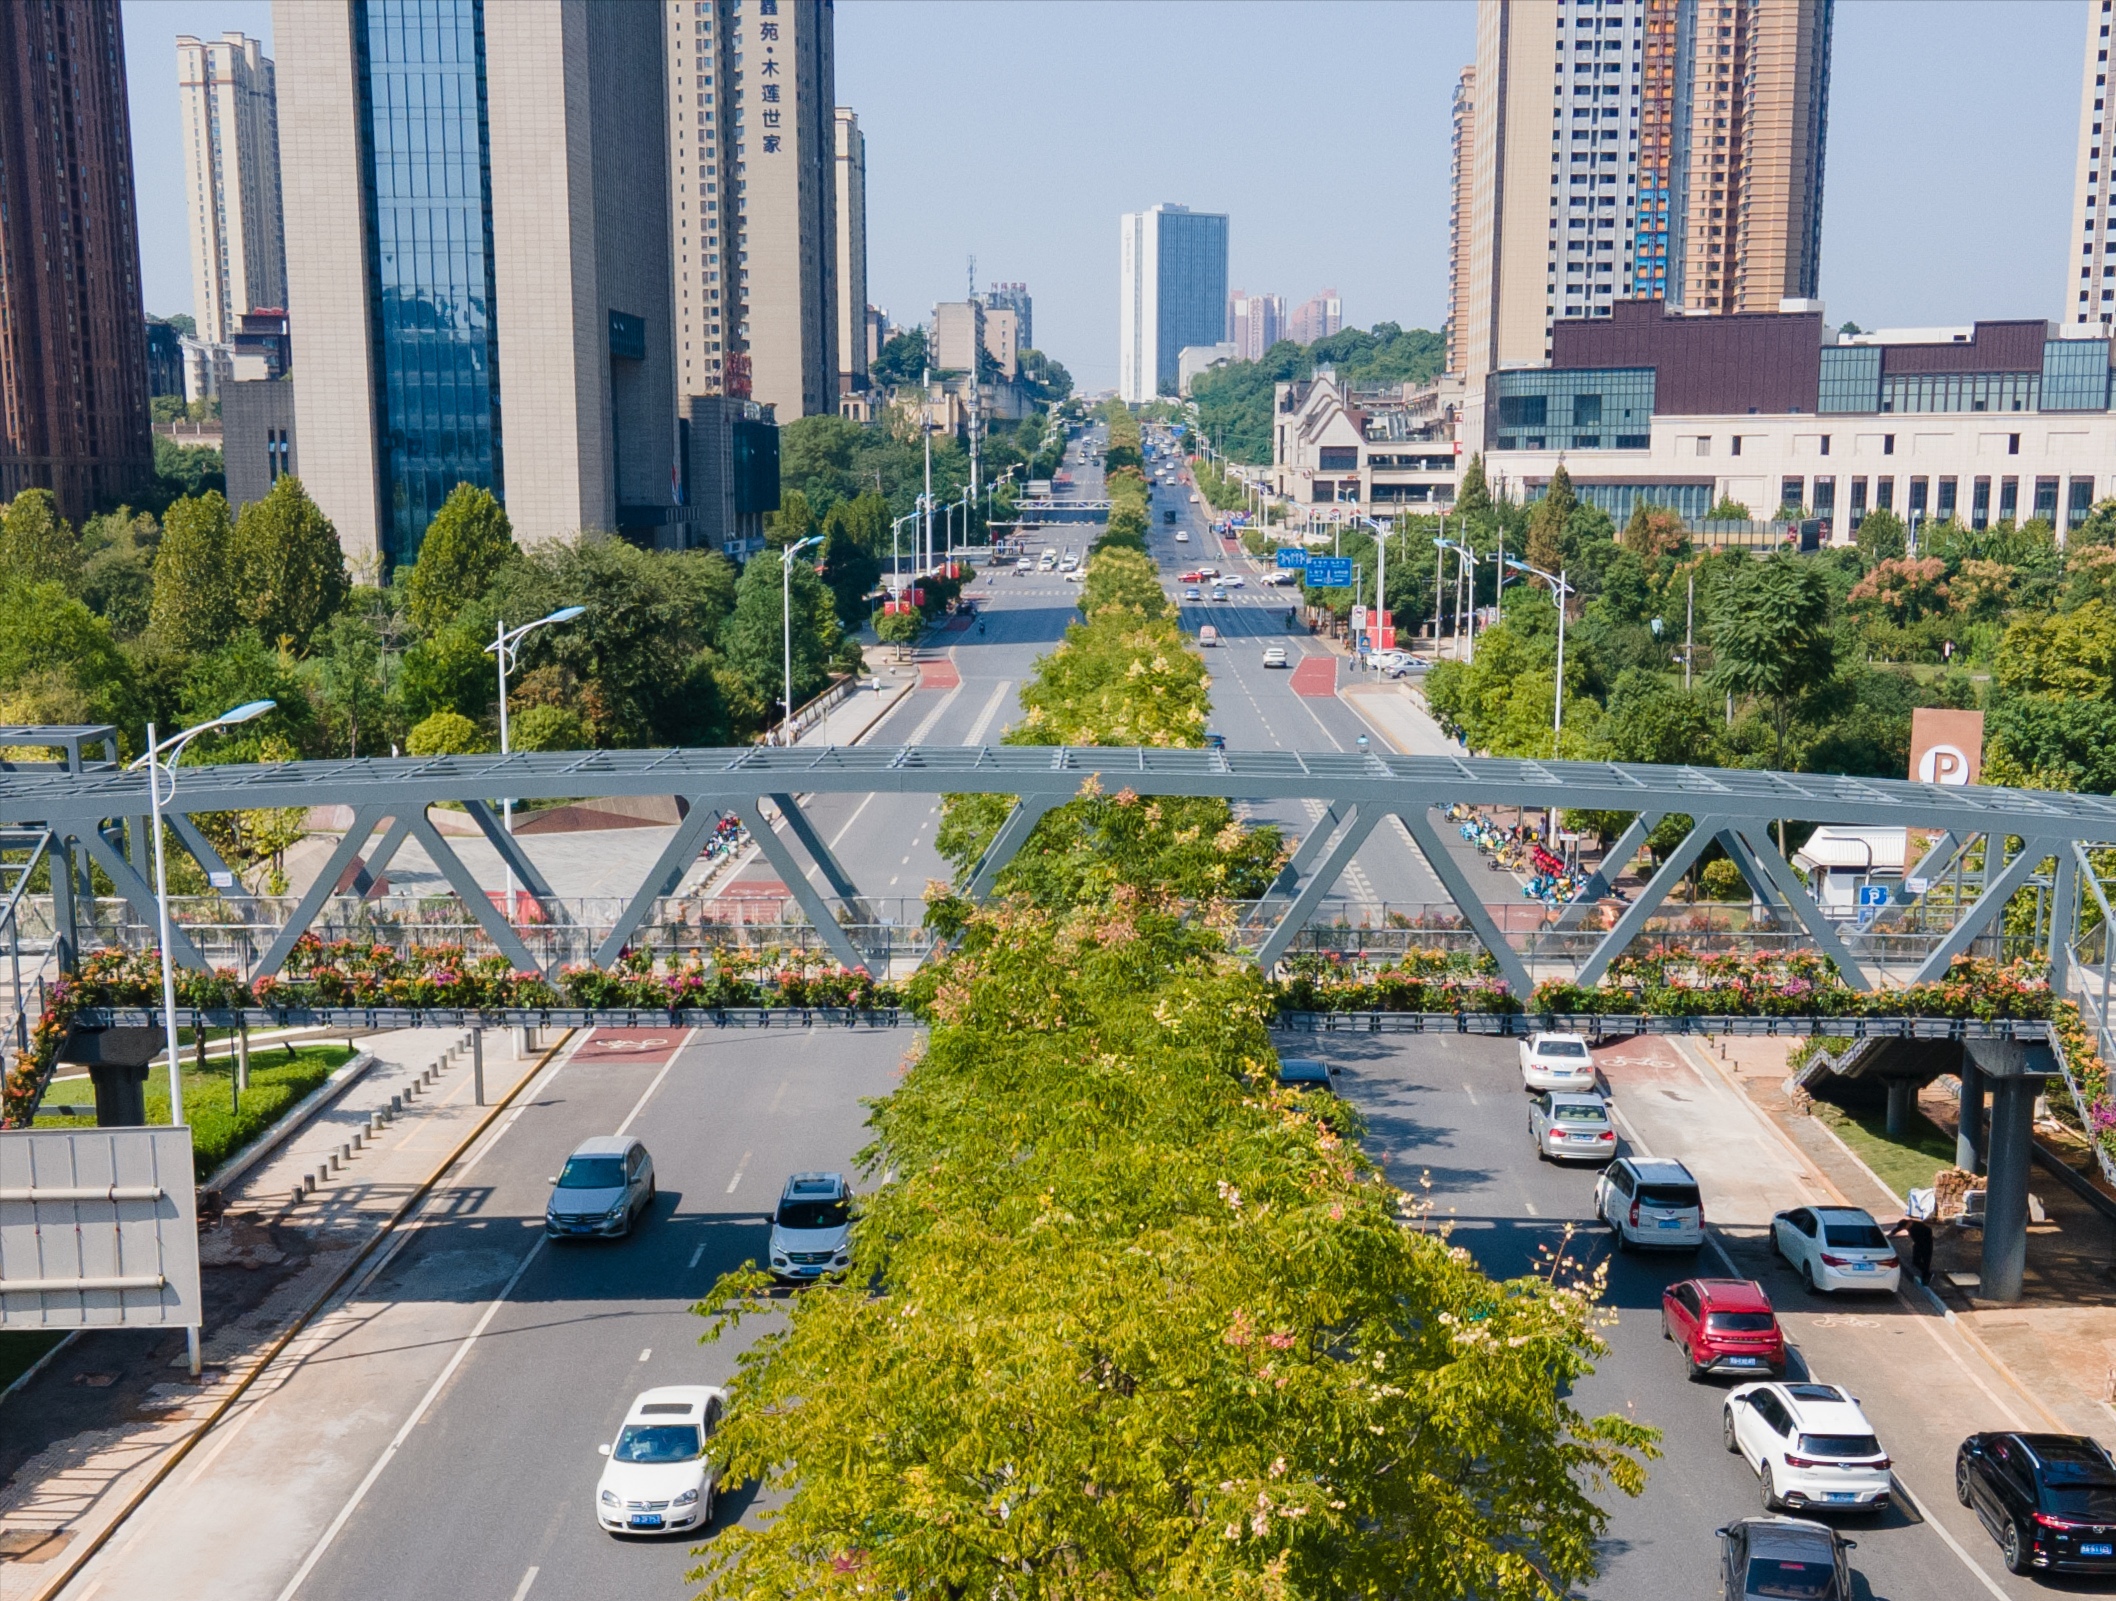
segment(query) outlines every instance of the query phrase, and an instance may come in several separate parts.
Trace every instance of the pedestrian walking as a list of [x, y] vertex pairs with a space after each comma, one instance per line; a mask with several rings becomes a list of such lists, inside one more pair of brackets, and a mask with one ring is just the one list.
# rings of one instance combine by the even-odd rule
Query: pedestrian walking
[[1930, 1225], [1922, 1219], [1905, 1216], [1888, 1231], [1890, 1236], [1907, 1233], [1911, 1240], [1912, 1271], [1921, 1285], [1929, 1286], [1932, 1268], [1934, 1235]]

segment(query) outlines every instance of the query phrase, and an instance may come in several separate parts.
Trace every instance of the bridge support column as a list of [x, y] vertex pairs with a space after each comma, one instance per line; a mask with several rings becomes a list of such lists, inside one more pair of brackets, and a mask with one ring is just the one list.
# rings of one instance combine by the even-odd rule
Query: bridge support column
[[2038, 1081], [2023, 1077], [2007, 1076], [1994, 1079], [1990, 1131], [1990, 1147], [1979, 1299], [2013, 1302], [2021, 1298], [2024, 1275], [2032, 1112]]
[[1956, 1167], [1974, 1174], [1981, 1168], [1984, 1158], [1985, 1138], [1984, 1075], [1965, 1047], [1960, 1074]]
[[1906, 1078], [1890, 1078], [1887, 1082], [1886, 1132], [1892, 1138], [1900, 1139], [1907, 1136], [1916, 1099], [1917, 1081]]

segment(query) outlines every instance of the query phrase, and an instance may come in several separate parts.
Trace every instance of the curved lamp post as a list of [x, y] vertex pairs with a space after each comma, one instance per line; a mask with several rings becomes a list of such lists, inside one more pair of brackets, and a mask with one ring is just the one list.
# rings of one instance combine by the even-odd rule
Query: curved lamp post
[[823, 536], [815, 534], [788, 547], [782, 552], [782, 643], [784, 652], [785, 716], [782, 726], [782, 744], [790, 746], [793, 742], [791, 723], [794, 713], [791, 650], [790, 597], [790, 577], [794, 557], [803, 550], [823, 543]]
[[[495, 654], [498, 676], [499, 723], [502, 755], [510, 753], [508, 702], [508, 678], [518, 653], [521, 640], [535, 630], [548, 625], [570, 621], [585, 613], [585, 606], [575, 605], [561, 608], [538, 620], [508, 630], [503, 620], [497, 622], [494, 643], [484, 648], [486, 653]], [[514, 879], [510, 862], [506, 869], [506, 889], [505, 914], [512, 923], [514, 912]], [[512, 836], [512, 797], [503, 799], [503, 820], [505, 831]]]
[[[173, 767], [187, 744], [203, 734], [248, 721], [276, 707], [276, 700], [264, 699], [242, 704], [220, 716], [157, 742], [155, 724], [146, 725], [147, 751], [129, 765], [128, 770], [147, 769], [151, 823], [153, 837], [158, 929], [172, 1125], [182, 1126], [184, 1120], [180, 1076], [180, 1052], [175, 1014], [175, 990], [170, 952], [171, 924], [166, 883], [166, 865], [161, 812], [164, 799], [173, 799], [175, 787]], [[166, 797], [162, 788], [165, 777], [168, 785]]]
[[1554, 707], [1554, 742], [1553, 759], [1558, 758], [1562, 732], [1564, 648], [1566, 611], [1565, 602], [1573, 590], [1566, 581], [1564, 571], [1552, 574], [1515, 558], [1505, 558], [1506, 565], [1519, 572], [1544, 579], [1550, 586], [1557, 609], [1557, 644]]

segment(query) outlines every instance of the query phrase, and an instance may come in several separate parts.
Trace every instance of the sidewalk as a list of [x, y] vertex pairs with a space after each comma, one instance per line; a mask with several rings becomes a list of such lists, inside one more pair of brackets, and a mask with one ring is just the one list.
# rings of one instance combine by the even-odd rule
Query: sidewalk
[[[162, 1467], [259, 1367], [281, 1337], [489, 1111], [474, 1102], [468, 1034], [403, 1029], [365, 1040], [378, 1063], [337, 1102], [230, 1188], [223, 1220], [200, 1239], [206, 1321], [201, 1380], [188, 1378], [182, 1333], [89, 1330], [78, 1335], [5, 1403], [0, 1432], [0, 1590], [10, 1598], [42, 1595], [90, 1543], [108, 1530]], [[487, 1031], [484, 1087], [488, 1106], [511, 1091], [537, 1065], [537, 1053], [518, 1056], [514, 1034]], [[404, 1110], [369, 1136], [370, 1122], [395, 1096]], [[348, 1160], [338, 1155], [358, 1135], [364, 1143]]]
[[[1973, 1292], [1982, 1244], [1978, 1232], [1936, 1229], [1933, 1301], [2045, 1415], [2036, 1426], [2107, 1435], [2116, 1421], [2110, 1402], [2112, 1374], [2116, 1374], [2116, 1225], [2039, 1166], [2032, 1170], [2031, 1186], [2044, 1218], [2029, 1225], [2024, 1299], [2014, 1304], [1983, 1301]], [[1903, 1201], [1820, 1118], [1809, 1115], [1788, 1096], [1787, 1041], [1728, 1038], [1711, 1046], [1711, 1058], [1759, 1112], [1786, 1135], [1844, 1203], [1864, 1207], [1886, 1226], [1902, 1215]], [[1949, 1138], [1954, 1134], [1956, 1106], [1945, 1088], [1926, 1089], [1918, 1110]]]

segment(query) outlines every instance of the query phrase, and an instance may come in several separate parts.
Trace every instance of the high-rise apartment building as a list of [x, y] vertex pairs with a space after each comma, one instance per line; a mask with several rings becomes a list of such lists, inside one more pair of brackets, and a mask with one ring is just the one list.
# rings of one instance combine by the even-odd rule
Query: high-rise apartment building
[[976, 299], [935, 304], [932, 315], [931, 360], [935, 371], [975, 373], [980, 365], [977, 353], [986, 346], [985, 305]]
[[745, 329], [754, 399], [774, 407], [779, 423], [838, 410], [838, 252], [833, 0], [737, 0], [739, 68], [735, 169], [743, 208], [736, 269], [747, 316]]
[[1127, 402], [1144, 402], [1178, 390], [1180, 352], [1185, 346], [1219, 344], [1225, 331], [1228, 258], [1228, 217], [1224, 214], [1196, 213], [1181, 205], [1161, 204], [1142, 212], [1123, 215], [1120, 227], [1120, 397]]
[[866, 389], [868, 368], [865, 320], [867, 305], [866, 164], [865, 139], [853, 109], [839, 106], [835, 113], [836, 300], [835, 305], [839, 393]]
[[1286, 321], [1286, 336], [1296, 343], [1307, 345], [1335, 334], [1342, 329], [1342, 301], [1335, 289], [1325, 289], [1291, 311]]
[[1283, 297], [1275, 295], [1256, 295], [1237, 289], [1228, 297], [1227, 338], [1235, 347], [1235, 360], [1258, 361], [1285, 333], [1286, 318]]
[[663, 0], [672, 268], [674, 275], [674, 361], [678, 395], [749, 395], [748, 367], [740, 336], [743, 317], [736, 253], [739, 212], [735, 62], [738, 8], [734, 0]]
[[195, 315], [199, 338], [210, 344], [231, 344], [242, 315], [258, 308], [284, 308], [287, 300], [274, 64], [255, 39], [231, 31], [218, 40], [204, 42], [187, 34], [177, 39], [181, 123], [186, 166], [186, 205], [192, 250]]
[[2111, 0], [2093, 0], [2088, 6], [2074, 191], [2076, 212], [2082, 219], [2077, 233], [2066, 238], [2066, 301], [2062, 318], [2071, 327], [2082, 325], [2108, 332], [2116, 322], [2116, 225], [2112, 225], [2109, 208], [2116, 195], [2116, 137], [2106, 134], [2112, 120], [2105, 115], [2112, 19]]
[[1475, 65], [1461, 69], [1453, 97], [1451, 121], [1448, 304], [1446, 332], [1446, 374], [1459, 379], [1463, 374], [1463, 337], [1467, 294], [1472, 275], [1466, 256], [1474, 183], [1475, 101]]
[[1018, 326], [1018, 345], [1021, 350], [1034, 349], [1032, 313], [1032, 298], [1027, 285], [1020, 282], [991, 284], [983, 298], [987, 308], [1011, 310], [1015, 314]]
[[20, 0], [0, 7], [0, 501], [34, 486], [52, 490], [63, 514], [76, 521], [103, 503], [126, 495], [152, 476], [147, 367], [123, 43], [117, 0]]
[[644, 532], [668, 520], [678, 472], [666, 120], [660, 86], [665, 81], [662, 8], [547, 0], [275, 0], [274, 31], [281, 82], [289, 298], [299, 336], [296, 412], [303, 479], [357, 566], [381, 568], [414, 560], [431, 517], [459, 481], [488, 487], [503, 500], [524, 543], [596, 528]]
[[1018, 313], [1007, 307], [996, 307], [986, 304], [983, 315], [983, 348], [996, 368], [999, 377], [1010, 382], [1018, 376], [1020, 354], [1023, 347], [1020, 338]]
[[1833, 0], [1479, 0], [1477, 59], [1458, 89], [1455, 172], [1458, 195], [1451, 237], [1451, 364], [1475, 390], [1491, 370], [1547, 363], [1553, 320], [1606, 316], [1617, 298], [1659, 298], [1690, 313], [1776, 311], [1782, 300], [1812, 298], [1816, 291]]

